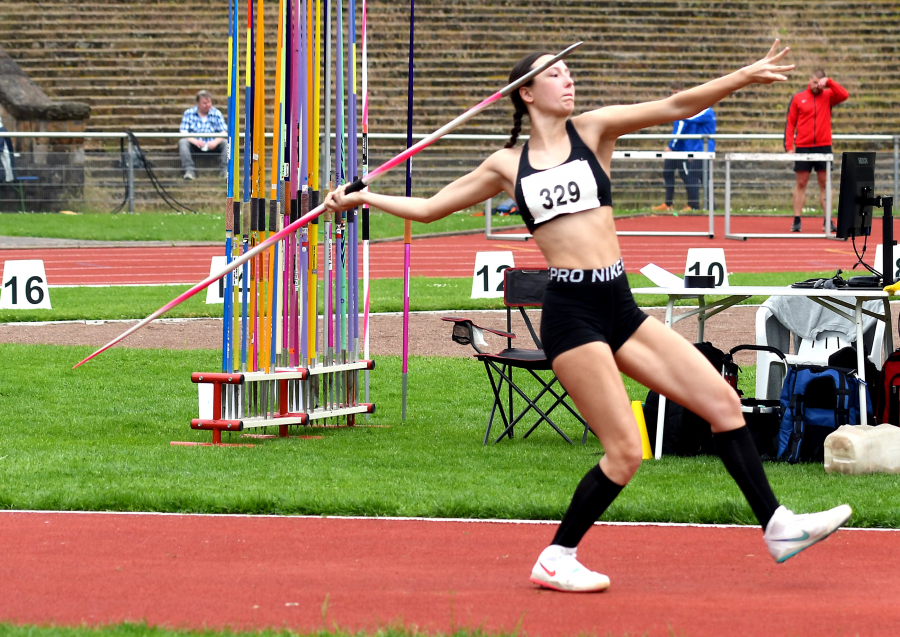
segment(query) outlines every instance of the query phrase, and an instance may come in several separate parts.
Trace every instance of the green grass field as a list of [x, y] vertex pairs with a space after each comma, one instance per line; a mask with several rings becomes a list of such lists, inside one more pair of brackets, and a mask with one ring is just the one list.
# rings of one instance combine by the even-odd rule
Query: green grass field
[[[368, 422], [389, 428], [316, 429], [322, 440], [277, 439], [258, 441], [255, 448], [169, 447], [170, 440], [210, 440], [210, 433], [190, 430], [188, 421], [197, 414], [197, 389], [190, 381], [190, 372], [216, 370], [219, 353], [214, 350], [173, 351], [114, 349], [76, 371], [70, 366], [91, 352], [84, 347], [0, 345], [9, 373], [0, 390], [5, 408], [0, 419], [0, 507], [14, 509], [89, 510], [555, 519], [562, 515], [576, 484], [602, 451], [592, 436], [586, 446], [570, 446], [544, 424], [526, 441], [520, 437], [484, 447], [482, 442], [491, 396], [481, 365], [470, 358], [412, 358], [407, 422], [400, 420], [400, 359], [381, 356], [370, 380], [377, 411]], [[670, 458], [645, 463], [629, 486], [604, 516], [608, 520], [754, 524], [752, 512], [716, 457]], [[856, 507], [852, 525], [900, 527], [900, 475], [829, 476], [819, 466], [773, 463], [766, 466], [775, 491], [788, 506], [800, 511], [816, 510], [845, 501]], [[559, 418], [561, 427], [574, 439], [582, 431], [571, 415]], [[644, 399], [645, 389], [626, 379], [631, 398]], [[741, 379], [748, 389], [753, 385], [752, 373]]]
[[[50, 288], [52, 310], [14, 310], [0, 309], [0, 323], [67, 320], [141, 319], [147, 316], [191, 286], [131, 286]], [[471, 299], [471, 280], [464, 278], [443, 278], [413, 277], [411, 281], [410, 302], [412, 311], [503, 309], [502, 299]], [[371, 312], [402, 312], [403, 279], [377, 279], [370, 282]], [[818, 276], [832, 276], [831, 272], [805, 272], [801, 273], [773, 273], [763, 274], [741, 273], [730, 275], [730, 281], [737, 285], [787, 285], [795, 281]], [[221, 317], [223, 305], [205, 305], [205, 293], [202, 292], [167, 313], [170, 318]], [[665, 306], [666, 296], [642, 296], [638, 301], [644, 306]], [[650, 281], [640, 274], [628, 274], [631, 287], [651, 286]], [[757, 304], [763, 301], [762, 297], [751, 297], [744, 304]], [[690, 300], [678, 302], [680, 305], [691, 304]]]

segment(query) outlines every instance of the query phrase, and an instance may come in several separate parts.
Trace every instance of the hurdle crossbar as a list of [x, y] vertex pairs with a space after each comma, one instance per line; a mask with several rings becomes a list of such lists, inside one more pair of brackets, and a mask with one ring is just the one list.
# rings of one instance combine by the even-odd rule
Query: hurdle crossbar
[[[832, 182], [831, 171], [833, 163], [833, 154], [811, 153], [729, 153], [724, 155], [725, 165], [725, 208], [724, 217], [725, 228], [724, 235], [726, 239], [744, 240], [751, 238], [819, 239], [823, 238], [836, 239], [835, 235], [830, 232], [830, 225], [832, 214]], [[827, 161], [826, 198], [825, 220], [822, 233], [737, 233], [731, 231], [731, 161], [779, 161], [784, 162], [807, 161]]]

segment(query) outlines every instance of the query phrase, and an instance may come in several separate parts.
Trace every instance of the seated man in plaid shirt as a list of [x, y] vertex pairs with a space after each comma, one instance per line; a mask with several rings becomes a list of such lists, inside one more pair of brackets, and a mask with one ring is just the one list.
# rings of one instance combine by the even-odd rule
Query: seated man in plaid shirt
[[[200, 90], [196, 96], [197, 106], [187, 109], [184, 113], [180, 128], [182, 133], [206, 133], [227, 132], [227, 126], [221, 112], [212, 106], [212, 99], [210, 93], [205, 90]], [[179, 152], [184, 173], [184, 179], [189, 180], [195, 179], [193, 152], [207, 153], [218, 152], [220, 157], [220, 167], [222, 175], [225, 175], [227, 159], [227, 138], [215, 138], [190, 137], [179, 139]]]

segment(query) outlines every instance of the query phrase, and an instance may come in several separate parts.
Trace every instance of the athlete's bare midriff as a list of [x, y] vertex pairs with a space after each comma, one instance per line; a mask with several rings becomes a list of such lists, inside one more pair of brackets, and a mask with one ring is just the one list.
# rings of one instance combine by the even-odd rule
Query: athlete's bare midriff
[[606, 267], [618, 261], [621, 255], [613, 220], [613, 210], [610, 205], [559, 217], [535, 229], [533, 237], [550, 267], [574, 269], [589, 269]]

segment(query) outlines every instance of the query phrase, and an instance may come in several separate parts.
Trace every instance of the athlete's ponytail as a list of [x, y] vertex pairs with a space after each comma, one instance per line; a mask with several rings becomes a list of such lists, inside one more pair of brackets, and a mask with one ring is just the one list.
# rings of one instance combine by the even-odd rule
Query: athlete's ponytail
[[527, 114], [527, 110], [524, 112], [517, 107], [513, 115], [514, 123], [510, 131], [510, 137], [505, 146], [505, 148], [511, 148], [515, 146], [518, 137], [521, 132], [522, 126], [522, 121], [525, 114]]
[[[521, 132], [523, 117], [528, 114], [527, 108], [518, 90], [509, 94], [514, 106], [513, 125], [510, 131], [510, 137], [504, 148], [512, 148], [516, 143], [518, 137]], [[545, 55], [552, 55], [545, 52], [535, 52], [522, 57], [514, 66], [509, 77], [509, 82], [511, 83], [527, 74], [531, 69], [536, 60]], [[532, 82], [528, 82], [523, 86], [530, 86]]]

